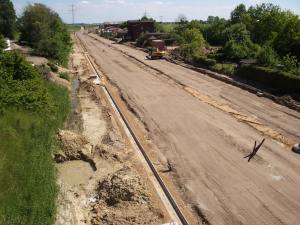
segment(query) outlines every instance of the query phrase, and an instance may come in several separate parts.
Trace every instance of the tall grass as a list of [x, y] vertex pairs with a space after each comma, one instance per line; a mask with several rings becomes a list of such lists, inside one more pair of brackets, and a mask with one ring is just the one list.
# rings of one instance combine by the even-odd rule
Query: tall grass
[[0, 115], [0, 214], [0, 225], [52, 225], [54, 221], [56, 207], [55, 202], [57, 192], [55, 167], [51, 155], [51, 150], [55, 142], [54, 134], [58, 127], [62, 126], [69, 112], [69, 102], [68, 91], [61, 87], [45, 82], [45, 85], [51, 96], [55, 101], [56, 108], [49, 117], [42, 114], [25, 111], [15, 108], [8, 108]]

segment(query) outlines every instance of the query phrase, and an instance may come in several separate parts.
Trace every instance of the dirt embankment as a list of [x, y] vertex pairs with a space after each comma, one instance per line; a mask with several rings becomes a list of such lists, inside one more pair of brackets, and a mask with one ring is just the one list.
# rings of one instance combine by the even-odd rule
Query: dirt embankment
[[104, 100], [98, 98], [92, 80], [88, 78], [90, 74], [83, 54], [76, 44], [75, 50], [72, 56], [73, 63], [73, 69], [77, 72], [73, 80], [79, 79], [79, 86], [77, 91], [72, 91], [72, 99], [72, 110], [73, 114], [65, 130], [60, 130], [57, 135], [60, 145], [61, 150], [54, 155], [54, 159], [57, 163], [60, 191], [58, 199], [58, 210], [55, 225], [77, 225], [86, 224], [97, 225], [116, 224], [120, 225], [143, 224], [151, 224], [155, 225], [165, 223], [168, 217], [158, 201], [145, 176], [140, 174], [141, 168], [137, 166], [135, 154], [122, 135], [117, 124]]

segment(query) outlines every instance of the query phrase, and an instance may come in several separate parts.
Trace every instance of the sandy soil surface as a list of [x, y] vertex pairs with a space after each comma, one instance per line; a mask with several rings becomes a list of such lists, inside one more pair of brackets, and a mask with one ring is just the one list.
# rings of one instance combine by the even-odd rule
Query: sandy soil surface
[[53, 155], [57, 163], [60, 191], [58, 199], [58, 211], [55, 225], [123, 225], [144, 224], [155, 225], [164, 223], [169, 221], [169, 217], [150, 183], [135, 153], [125, 139], [104, 98], [96, 91], [97, 86], [93, 85], [93, 80], [88, 78], [91, 74], [87, 66], [83, 52], [76, 44], [72, 59], [73, 68], [76, 72], [71, 93], [72, 99], [72, 115], [65, 130], [60, 130], [57, 135], [60, 144], [61, 150]]
[[[151, 61], [145, 59], [145, 53], [121, 45], [113, 44], [109, 41], [97, 37], [100, 41], [83, 34], [79, 34], [80, 38], [86, 42], [86, 46], [98, 65], [113, 84], [117, 86], [123, 98], [135, 113], [139, 119], [149, 132], [149, 137], [156, 145], [159, 150], [170, 162], [175, 169], [178, 185], [184, 188], [186, 200], [188, 204], [194, 205], [202, 219], [207, 224], [298, 224], [300, 219], [300, 194], [299, 189], [300, 183], [299, 168], [300, 156], [290, 151], [291, 143], [299, 142], [300, 113], [294, 111], [264, 98], [260, 98], [243, 90], [182, 67], [161, 60]], [[252, 150], [254, 141], [261, 141], [263, 137], [267, 139], [255, 158], [249, 163], [243, 157]], [[133, 56], [162, 71], [154, 70], [136, 61]], [[122, 54], [119, 50], [126, 51], [130, 56]], [[234, 109], [237, 113], [230, 113]], [[243, 116], [234, 116], [239, 114]]]

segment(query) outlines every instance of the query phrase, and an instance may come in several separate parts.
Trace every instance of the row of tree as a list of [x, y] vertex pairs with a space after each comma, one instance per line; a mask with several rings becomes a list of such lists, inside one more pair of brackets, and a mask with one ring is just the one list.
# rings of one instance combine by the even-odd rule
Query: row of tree
[[0, 35], [12, 39], [19, 36], [19, 42], [24, 42], [34, 49], [35, 53], [52, 59], [60, 63], [64, 63], [67, 59], [71, 48], [71, 41], [70, 36], [65, 24], [62, 21], [58, 14], [49, 8], [42, 4], [35, 4], [33, 5], [29, 4], [24, 10], [21, 16], [17, 18], [12, 2], [9, 0], [0, 0]]
[[181, 52], [184, 57], [193, 57], [194, 54], [204, 54], [203, 48], [210, 46], [218, 46], [220, 50], [218, 51], [216, 59], [238, 62], [242, 59], [257, 59], [259, 64], [268, 67], [277, 67], [297, 75], [300, 75], [300, 66], [298, 60], [300, 60], [300, 21], [299, 16], [289, 11], [283, 10], [278, 6], [271, 4], [265, 3], [247, 8], [244, 4], [240, 4], [231, 12], [231, 16], [229, 20], [217, 17], [209, 16], [206, 21], [194, 20], [188, 22], [183, 15], [178, 19], [178, 23], [173, 32], [173, 36], [181, 46]]

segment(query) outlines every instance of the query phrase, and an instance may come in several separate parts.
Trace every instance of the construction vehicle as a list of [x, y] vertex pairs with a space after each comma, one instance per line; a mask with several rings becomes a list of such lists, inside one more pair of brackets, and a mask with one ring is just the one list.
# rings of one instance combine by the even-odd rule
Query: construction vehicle
[[149, 50], [149, 55], [146, 57], [149, 59], [153, 59], [151, 60], [158, 59], [162, 59], [166, 53], [165, 48], [166, 50], [165, 45], [165, 44], [163, 40], [152, 40], [150, 49]]

